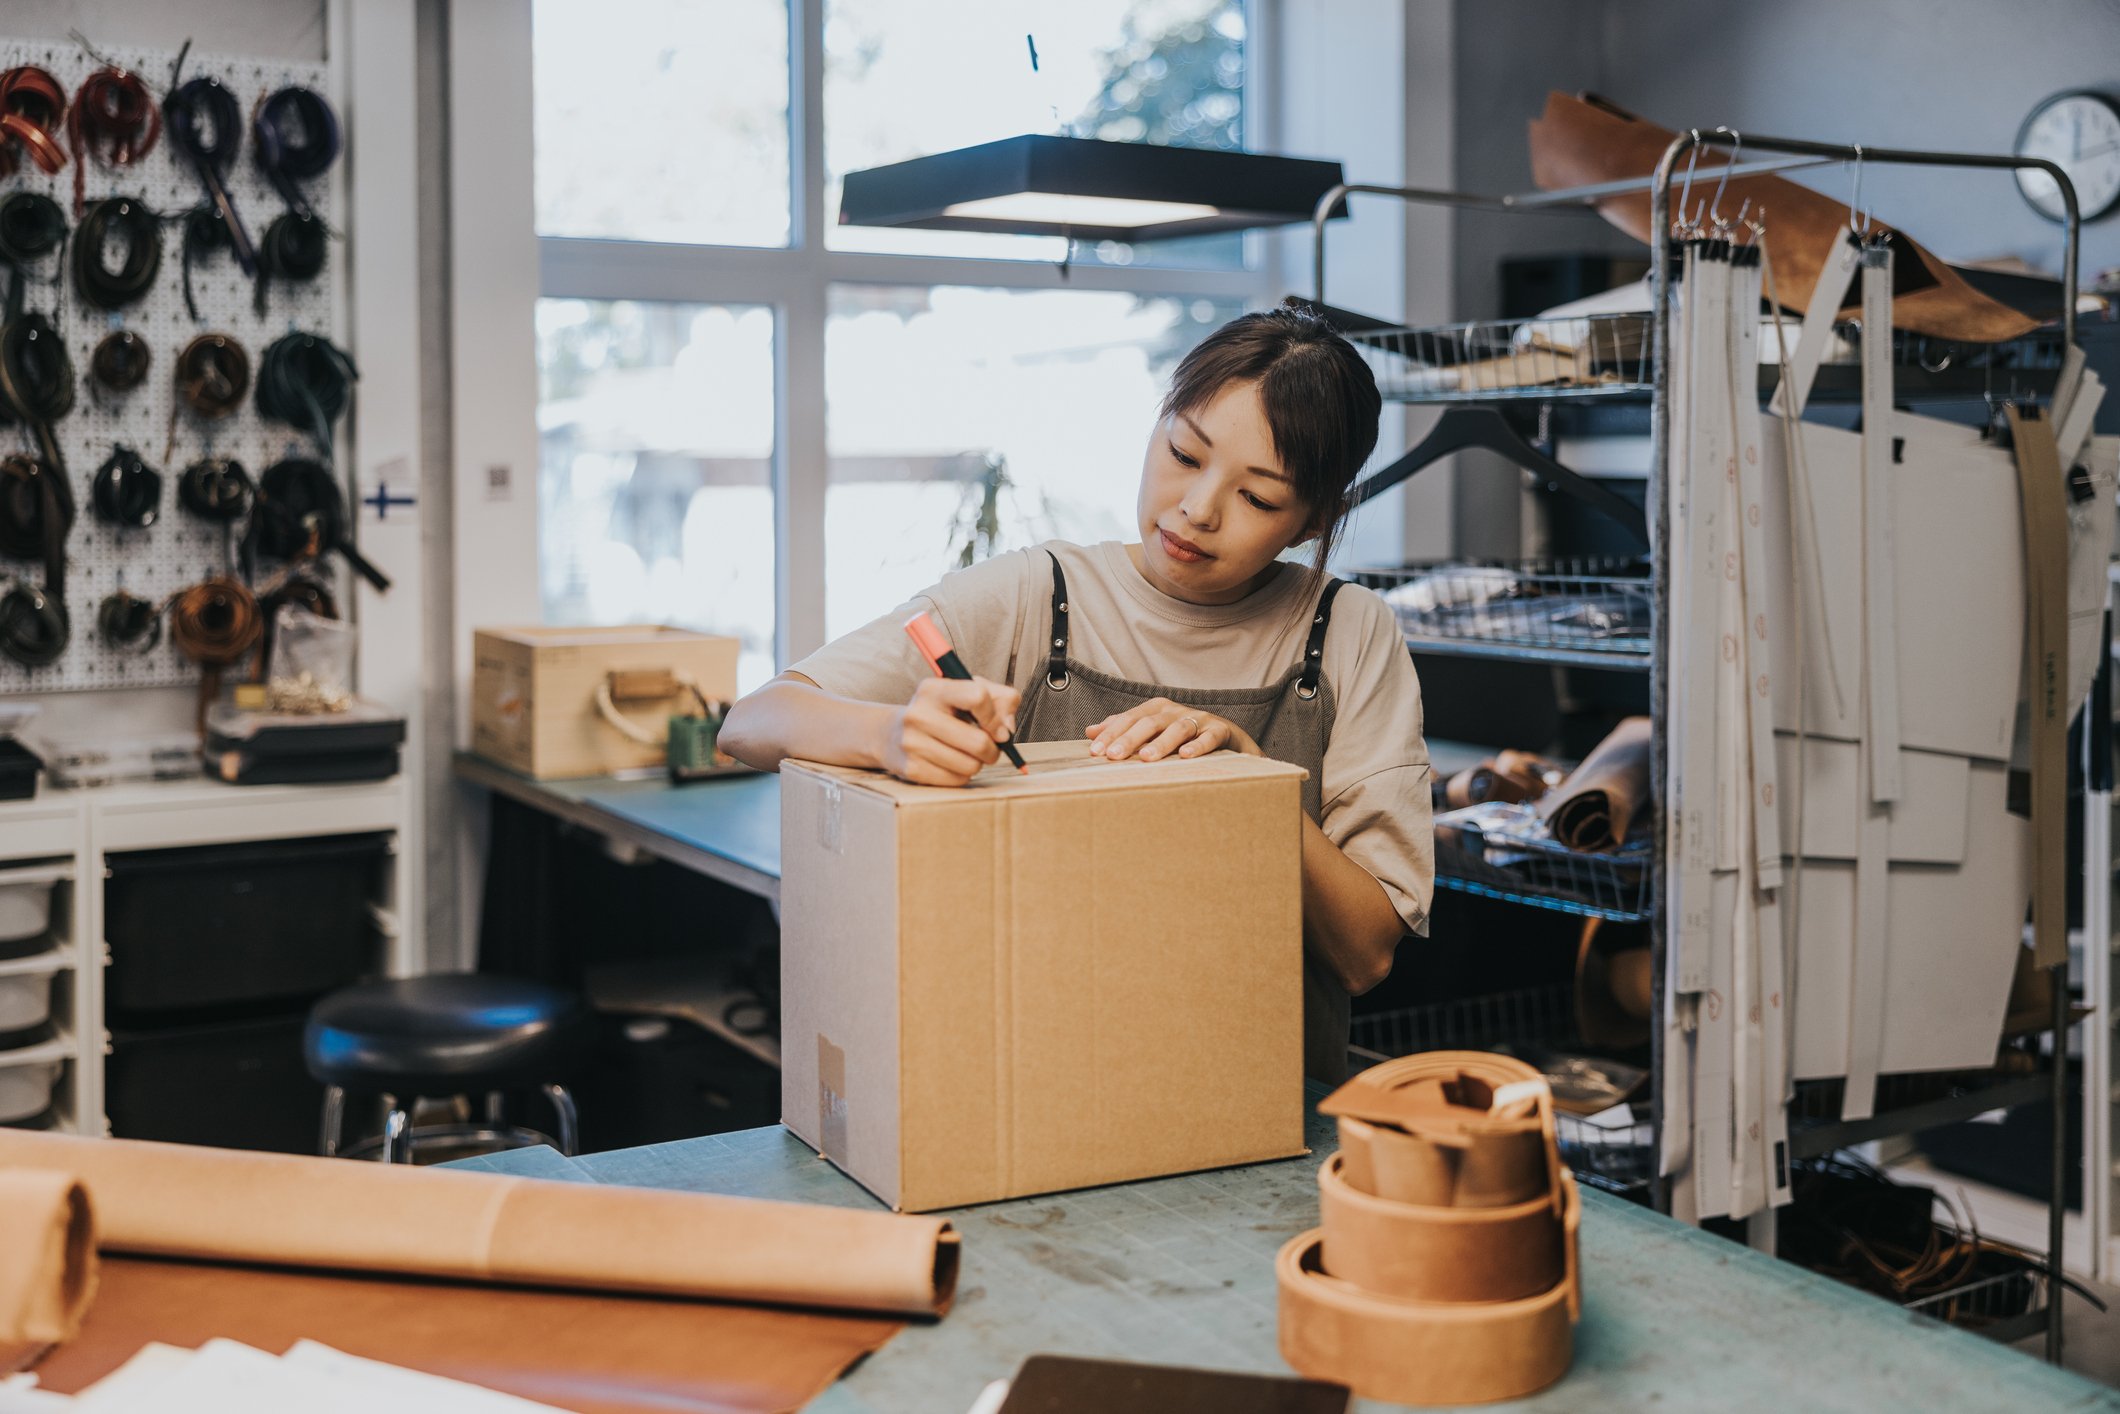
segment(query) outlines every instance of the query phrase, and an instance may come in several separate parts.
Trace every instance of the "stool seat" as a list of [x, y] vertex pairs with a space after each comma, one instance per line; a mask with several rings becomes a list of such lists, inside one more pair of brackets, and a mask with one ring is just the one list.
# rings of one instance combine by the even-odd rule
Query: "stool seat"
[[436, 974], [358, 984], [329, 994], [312, 1008], [304, 1034], [305, 1066], [320, 1083], [348, 1091], [413, 1096], [482, 1092], [549, 1083], [566, 1075], [591, 1039], [591, 1014], [578, 996], [520, 979], [476, 974]]

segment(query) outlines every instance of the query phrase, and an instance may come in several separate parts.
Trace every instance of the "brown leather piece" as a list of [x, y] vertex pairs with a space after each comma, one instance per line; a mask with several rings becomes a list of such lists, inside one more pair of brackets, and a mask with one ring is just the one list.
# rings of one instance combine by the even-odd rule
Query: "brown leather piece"
[[[1549, 94], [1543, 115], [1529, 124], [1533, 179], [1542, 190], [1651, 176], [1675, 133], [1616, 109], [1557, 92]], [[1837, 235], [1849, 226], [1848, 202], [1769, 173], [1730, 179], [1721, 197], [1721, 210], [1734, 213], [1750, 198], [1755, 213], [1765, 208], [1765, 241], [1775, 271], [1778, 295], [1787, 307], [1801, 312], [1808, 301]], [[2038, 326], [2037, 320], [1975, 290], [1957, 270], [1885, 222], [1873, 222], [1873, 229], [1892, 233], [1896, 260], [1893, 308], [1894, 326], [1929, 336], [1971, 342], [1994, 342], [2018, 337]], [[1596, 207], [1607, 220], [1640, 240], [1649, 241], [1650, 195], [1646, 192], [1602, 199]], [[1713, 194], [1725, 157], [1719, 149], [1702, 151], [1690, 199], [1696, 203]], [[1671, 188], [1674, 218], [1686, 163], [1682, 159]], [[1841, 309], [1842, 319], [1859, 316], [1859, 305]]]
[[1589, 1047], [1626, 1048], [1646, 1044], [1649, 1038], [1649, 1019], [1653, 1011], [1652, 965], [1645, 926], [1614, 924], [1598, 918], [1586, 918], [1580, 939], [1576, 969], [1575, 1012], [1580, 1039]]
[[1556, 789], [1544, 797], [1536, 807], [1556, 840], [1571, 849], [1589, 853], [1606, 853], [1618, 850], [1639, 814], [1649, 805], [1652, 719], [1639, 716], [1624, 719]]
[[70, 1174], [0, 1171], [0, 1347], [51, 1345], [72, 1338], [96, 1289], [98, 1273], [94, 1226], [86, 1190]]
[[1527, 752], [1508, 750], [1453, 775], [1445, 784], [1445, 800], [1453, 810], [1491, 801], [1518, 803], [1540, 799], [1549, 789], [1549, 778], [1557, 780], [1562, 772], [1553, 763]]
[[1345, 1174], [1344, 1155], [1336, 1154], [1319, 1171], [1323, 1270], [1376, 1295], [1435, 1302], [1493, 1302], [1526, 1299], [1553, 1288], [1565, 1275], [1562, 1218], [1542, 1187], [1526, 1201], [1501, 1208], [1434, 1207], [1376, 1197], [1355, 1188]]
[[132, 1258], [106, 1258], [103, 1284], [80, 1335], [34, 1367], [44, 1388], [71, 1394], [109, 1373], [151, 1339], [189, 1348], [222, 1336], [277, 1354], [306, 1337], [352, 1354], [481, 1385], [583, 1414], [775, 1414], [800, 1409], [861, 1357], [883, 1345], [904, 1323], [890, 1317], [807, 1312], [717, 1303], [577, 1293]]
[[1487, 1112], [1494, 1090], [1513, 1083], [1541, 1081], [1537, 1071], [1515, 1059], [1480, 1052], [1432, 1052], [1383, 1063], [1365, 1070], [1320, 1103], [1319, 1113], [1338, 1118], [1345, 1179], [1360, 1192], [1406, 1204], [1474, 1209], [1503, 1207], [1538, 1197], [1551, 1198], [1557, 1166], [1552, 1150], [1550, 1109], [1542, 1102], [1507, 1106], [1499, 1115]]

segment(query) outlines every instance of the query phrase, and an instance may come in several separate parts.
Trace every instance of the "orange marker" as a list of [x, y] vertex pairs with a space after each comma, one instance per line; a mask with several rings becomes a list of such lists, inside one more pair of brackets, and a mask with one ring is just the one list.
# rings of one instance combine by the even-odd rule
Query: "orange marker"
[[[907, 620], [903, 628], [939, 676], [961, 680], [971, 680], [973, 676], [957, 656], [946, 638], [924, 611]], [[1028, 774], [1027, 765], [1012, 741], [1002, 740], [997, 744], [1021, 773]], [[969, 715], [959, 712], [967, 720], [973, 720]]]

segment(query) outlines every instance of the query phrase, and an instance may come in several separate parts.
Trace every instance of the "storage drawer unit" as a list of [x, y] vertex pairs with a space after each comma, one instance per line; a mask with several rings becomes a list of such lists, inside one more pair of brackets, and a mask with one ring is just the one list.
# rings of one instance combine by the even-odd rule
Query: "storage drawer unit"
[[302, 1058], [303, 1014], [260, 1021], [114, 1032], [106, 1067], [106, 1109], [115, 1137], [309, 1154], [317, 1150], [323, 1090], [307, 1073]]

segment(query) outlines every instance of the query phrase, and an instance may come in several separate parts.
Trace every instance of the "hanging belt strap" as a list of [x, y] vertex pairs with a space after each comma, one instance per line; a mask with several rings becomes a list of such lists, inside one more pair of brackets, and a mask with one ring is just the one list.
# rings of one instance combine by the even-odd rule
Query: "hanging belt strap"
[[1067, 654], [1070, 635], [1068, 623], [1069, 604], [1066, 582], [1057, 555], [1052, 555], [1053, 587], [1051, 605], [1047, 685], [1054, 690], [1064, 690], [1068, 685]]
[[1851, 232], [1836, 244], [1823, 267], [1804, 315], [1803, 324], [1782, 385], [1776, 391], [1776, 400], [1791, 417], [1800, 421], [1838, 313], [1861, 260], [1861, 245]]
[[1297, 683], [1297, 695], [1306, 701], [1317, 696], [1320, 680], [1323, 648], [1329, 625], [1333, 600], [1346, 583], [1338, 578], [1328, 578], [1319, 600], [1306, 642]]
[[1868, 799], [1881, 804], [1898, 800], [1902, 794], [1900, 705], [1897, 670], [1895, 539], [1892, 487], [1900, 442], [1895, 435], [1891, 360], [1893, 259], [1890, 247], [1878, 242], [1862, 253], [1862, 383], [1863, 435], [1862, 449], [1865, 640], [1869, 689], [1864, 730], [1869, 749]]
[[2067, 581], [2068, 546], [2063, 474], [2055, 449], [2052, 423], [2032, 409], [2007, 408], [2020, 484], [2026, 557], [2029, 658], [2031, 814], [2035, 837], [2032, 915], [2035, 965], [2046, 969], [2066, 961], [2066, 859], [2067, 729], [2074, 705], [2064, 700], [2068, 680]]

